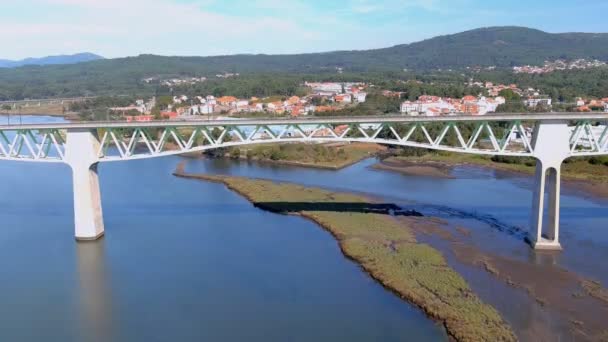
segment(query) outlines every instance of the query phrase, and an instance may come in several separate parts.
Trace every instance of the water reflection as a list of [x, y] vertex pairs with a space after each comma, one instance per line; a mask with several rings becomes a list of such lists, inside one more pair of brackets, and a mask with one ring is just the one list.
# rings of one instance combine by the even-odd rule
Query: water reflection
[[112, 296], [110, 292], [109, 272], [106, 267], [105, 238], [92, 242], [82, 242], [76, 243], [77, 272], [79, 281], [79, 303], [81, 315], [80, 333], [83, 340], [92, 341], [107, 341], [114, 340], [112, 333], [115, 329], [112, 319]]

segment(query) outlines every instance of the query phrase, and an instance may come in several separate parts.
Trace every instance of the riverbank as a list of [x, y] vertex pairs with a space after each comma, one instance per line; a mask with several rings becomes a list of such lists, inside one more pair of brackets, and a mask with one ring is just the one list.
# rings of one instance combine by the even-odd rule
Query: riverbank
[[0, 111], [0, 116], [11, 116], [11, 122], [19, 120], [19, 116], [40, 116], [61, 117], [67, 120], [72, 121], [79, 121], [80, 119], [79, 114], [74, 112], [67, 112], [63, 106], [59, 104], [57, 105], [50, 105], [38, 106], [22, 107], [18, 109], [6, 111], [4, 110]]
[[364, 159], [375, 156], [384, 151], [386, 151], [386, 147], [377, 144], [357, 143], [334, 143], [318, 144], [289, 143], [277, 145], [256, 145], [239, 148], [230, 148], [224, 157], [228, 158], [282, 165], [324, 169], [333, 170], [339, 170], [357, 163]]
[[459, 341], [512, 341], [516, 338], [511, 329], [494, 308], [484, 303], [476, 296], [462, 277], [449, 267], [441, 253], [428, 245], [419, 243], [407, 223], [408, 217], [402, 217], [400, 221], [380, 209], [386, 206], [362, 196], [300, 186], [293, 184], [226, 176], [218, 176], [185, 173], [183, 162], [173, 174], [178, 177], [223, 183], [229, 188], [245, 197], [259, 208], [279, 213], [300, 215], [319, 224], [336, 238], [344, 255], [360, 264], [362, 268], [383, 285], [403, 298], [418, 306], [431, 317], [441, 322], [452, 337]]
[[[446, 155], [440, 154], [428, 154], [421, 156], [399, 156], [387, 158], [373, 166], [374, 169], [397, 172], [410, 175], [444, 178], [453, 178], [450, 174], [453, 168], [464, 165], [486, 168], [503, 172], [507, 174], [531, 176], [535, 174], [535, 166], [494, 162], [489, 157], [473, 155], [455, 154]], [[571, 188], [600, 197], [608, 197], [608, 167], [601, 165], [592, 165], [585, 161], [571, 161], [562, 165], [562, 181]]]

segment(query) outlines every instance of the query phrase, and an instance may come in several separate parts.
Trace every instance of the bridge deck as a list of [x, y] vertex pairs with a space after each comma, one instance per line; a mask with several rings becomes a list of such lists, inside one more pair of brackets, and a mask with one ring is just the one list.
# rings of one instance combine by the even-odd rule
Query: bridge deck
[[68, 123], [38, 124], [11, 125], [0, 125], [0, 130], [31, 129], [80, 129], [146, 127], [190, 127], [197, 126], [272, 125], [307, 124], [342, 124], [375, 123], [450, 122], [481, 122], [504, 121], [581, 121], [585, 120], [598, 121], [608, 121], [608, 113], [539, 113], [533, 114], [515, 113], [513, 114], [499, 114], [479, 116], [464, 115], [452, 116], [442, 116], [436, 117], [395, 115], [377, 116], [343, 117], [312, 117], [292, 119], [261, 118], [257, 119], [211, 120], [182, 120], [139, 122], [113, 121], [80, 122]]

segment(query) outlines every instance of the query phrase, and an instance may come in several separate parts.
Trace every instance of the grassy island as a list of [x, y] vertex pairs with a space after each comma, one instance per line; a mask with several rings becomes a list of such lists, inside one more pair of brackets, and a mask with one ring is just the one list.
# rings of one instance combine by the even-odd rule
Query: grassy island
[[509, 326], [494, 308], [482, 302], [472, 291], [464, 279], [447, 264], [441, 253], [429, 246], [418, 242], [405, 220], [399, 220], [390, 215], [392, 205], [375, 203], [362, 196], [305, 187], [293, 184], [226, 176], [186, 174], [181, 165], [174, 174], [179, 177], [223, 183], [229, 188], [245, 197], [260, 208], [279, 213], [300, 215], [316, 222], [336, 238], [344, 255], [360, 264], [369, 275], [403, 298], [418, 306], [431, 317], [443, 323], [449, 335], [458, 341], [515, 341], [516, 337]]
[[245, 158], [249, 160], [254, 160], [309, 167], [332, 169], [340, 169], [346, 167], [387, 149], [379, 145], [374, 144], [354, 143], [346, 144], [342, 143], [326, 144], [315, 144], [287, 143], [289, 144], [271, 145], [257, 145], [246, 147], [236, 148], [232, 148], [228, 151], [227, 156], [233, 158]]

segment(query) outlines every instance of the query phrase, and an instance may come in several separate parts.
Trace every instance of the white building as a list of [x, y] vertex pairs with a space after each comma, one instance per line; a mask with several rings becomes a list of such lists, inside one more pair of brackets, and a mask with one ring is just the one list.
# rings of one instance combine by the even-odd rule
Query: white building
[[236, 103], [236, 107], [239, 108], [245, 108], [249, 106], [249, 101], [247, 100], [238, 100]]
[[203, 115], [206, 114], [212, 114], [214, 111], [214, 105], [206, 104], [199, 106], [199, 114]]
[[531, 108], [535, 108], [540, 105], [548, 107], [552, 105], [552, 99], [550, 98], [528, 98], [528, 99], [524, 101], [524, 103], [527, 107]]
[[577, 98], [576, 101], [576, 106], [579, 107], [583, 106], [585, 105], [585, 101], [581, 98]]
[[407, 114], [415, 112], [417, 113], [421, 110], [419, 110], [420, 107], [418, 103], [416, 102], [406, 101], [401, 104], [401, 108], [400, 111]]
[[355, 98], [355, 99], [358, 103], [362, 103], [366, 102], [366, 99], [367, 93], [363, 92], [358, 92], [353, 94]]

